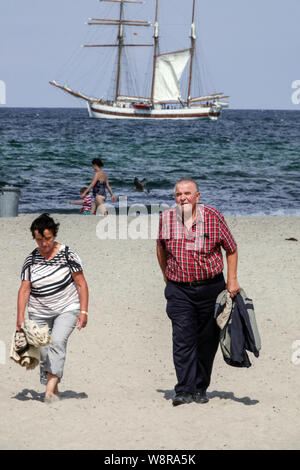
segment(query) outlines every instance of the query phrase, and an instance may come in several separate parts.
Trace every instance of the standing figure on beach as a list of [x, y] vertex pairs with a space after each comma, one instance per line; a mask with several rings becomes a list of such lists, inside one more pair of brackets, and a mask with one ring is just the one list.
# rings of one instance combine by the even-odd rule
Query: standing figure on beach
[[85, 195], [82, 201], [69, 201], [69, 204], [74, 205], [80, 205], [82, 206], [79, 212], [80, 214], [85, 215], [89, 215], [91, 211], [92, 203], [92, 199], [88, 192], [86, 192], [88, 188], [86, 187], [84, 187], [80, 189], [80, 197], [84, 192], [85, 194]]
[[45, 212], [32, 222], [30, 229], [33, 237], [37, 243], [37, 247], [25, 260], [21, 275], [21, 284], [18, 294], [18, 306], [16, 330], [21, 332], [25, 314], [25, 310], [27, 305], [29, 319], [34, 321], [40, 328], [48, 324], [51, 342], [48, 346], [40, 347], [40, 382], [46, 386], [45, 402], [49, 403], [59, 399], [58, 385], [63, 375], [66, 353], [67, 342], [76, 325], [79, 330], [87, 325], [88, 297], [88, 287], [83, 272], [82, 264], [78, 255], [67, 246], [56, 241], [59, 224]]
[[92, 165], [95, 171], [95, 175], [91, 183], [86, 190], [80, 197], [84, 198], [87, 193], [92, 189], [93, 189], [94, 202], [92, 208], [90, 212], [91, 215], [95, 214], [99, 206], [102, 215], [108, 215], [105, 207], [106, 193], [106, 187], [109, 192], [111, 196], [112, 201], [116, 203], [116, 198], [113, 193], [108, 180], [107, 175], [103, 172], [102, 168], [104, 165], [101, 159], [95, 157], [92, 161]]
[[[210, 383], [213, 364], [219, 341], [219, 330], [214, 317], [215, 304], [218, 294], [226, 288], [232, 298], [241, 290], [237, 278], [237, 267], [238, 255], [236, 243], [223, 216], [214, 208], [199, 203], [200, 193], [197, 183], [193, 179], [185, 178], [177, 182], [175, 188], [175, 198], [177, 206], [167, 210], [161, 215], [157, 243], [157, 257], [166, 284], [165, 291], [165, 296], [167, 300], [167, 313], [172, 323], [173, 337], [173, 358], [178, 382], [175, 388], [174, 406], [192, 402], [201, 403], [208, 403], [206, 391]], [[225, 250], [227, 261], [227, 285], [224, 280], [223, 271], [224, 267], [221, 247]]]

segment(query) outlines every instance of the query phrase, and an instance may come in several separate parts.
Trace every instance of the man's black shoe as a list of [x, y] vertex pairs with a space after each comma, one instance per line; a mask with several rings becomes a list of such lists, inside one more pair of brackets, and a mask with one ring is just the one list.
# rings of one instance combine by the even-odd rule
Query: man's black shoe
[[203, 404], [208, 403], [209, 400], [206, 393], [206, 390], [202, 390], [204, 391], [198, 391], [193, 394], [193, 398], [196, 403], [198, 403]]
[[176, 394], [173, 400], [173, 406], [177, 406], [179, 405], [191, 403], [193, 400], [193, 396], [191, 393], [185, 392], [181, 392]]

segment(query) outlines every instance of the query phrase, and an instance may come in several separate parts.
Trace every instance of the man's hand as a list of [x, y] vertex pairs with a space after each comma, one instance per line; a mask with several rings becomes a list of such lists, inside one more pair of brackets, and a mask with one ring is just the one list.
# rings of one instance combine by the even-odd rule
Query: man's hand
[[238, 279], [231, 279], [227, 281], [226, 288], [229, 293], [230, 293], [230, 297], [232, 298], [234, 297], [240, 292], [241, 288], [237, 280]]

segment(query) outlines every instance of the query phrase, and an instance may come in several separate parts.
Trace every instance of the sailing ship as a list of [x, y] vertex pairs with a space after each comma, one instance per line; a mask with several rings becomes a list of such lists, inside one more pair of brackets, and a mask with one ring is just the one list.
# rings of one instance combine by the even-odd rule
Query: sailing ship
[[[107, 2], [117, 4], [117, 18], [91, 18], [87, 24], [91, 26], [112, 27], [116, 29], [116, 41], [112, 44], [86, 44], [85, 48], [117, 48], [117, 61], [114, 80], [114, 94], [110, 99], [104, 98], [95, 98], [74, 90], [67, 85], [62, 85], [53, 80], [50, 84], [86, 102], [90, 118], [123, 119], [204, 119], [217, 120], [221, 113], [223, 108], [228, 106], [228, 102], [222, 100], [229, 97], [221, 93], [211, 93], [198, 96], [192, 96], [192, 86], [194, 79], [194, 69], [196, 45], [196, 28], [195, 24], [196, 6], [196, 0], [191, 0], [191, 18], [190, 33], [187, 37], [189, 47], [180, 50], [160, 52], [160, 29], [159, 16], [161, 0], [151, 0], [153, 4], [154, 22], [138, 19], [126, 19], [123, 8], [145, 3], [139, 0], [99, 0], [103, 2]], [[124, 86], [122, 82], [124, 78], [122, 72], [123, 57], [126, 49], [135, 47], [153, 48], [152, 61], [151, 85], [147, 96], [134, 96], [122, 93]], [[153, 28], [152, 40], [147, 44], [137, 44], [127, 40], [126, 29], [133, 28]], [[188, 80], [187, 93], [183, 97], [181, 79], [185, 71]]]

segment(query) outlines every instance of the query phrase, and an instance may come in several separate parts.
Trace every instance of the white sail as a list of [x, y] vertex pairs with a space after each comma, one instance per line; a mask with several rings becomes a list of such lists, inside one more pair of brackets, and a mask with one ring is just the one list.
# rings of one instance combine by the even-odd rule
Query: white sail
[[154, 90], [154, 102], [167, 101], [178, 101], [181, 97], [180, 85], [179, 81], [190, 57], [190, 49], [161, 55], [157, 57], [156, 66]]

